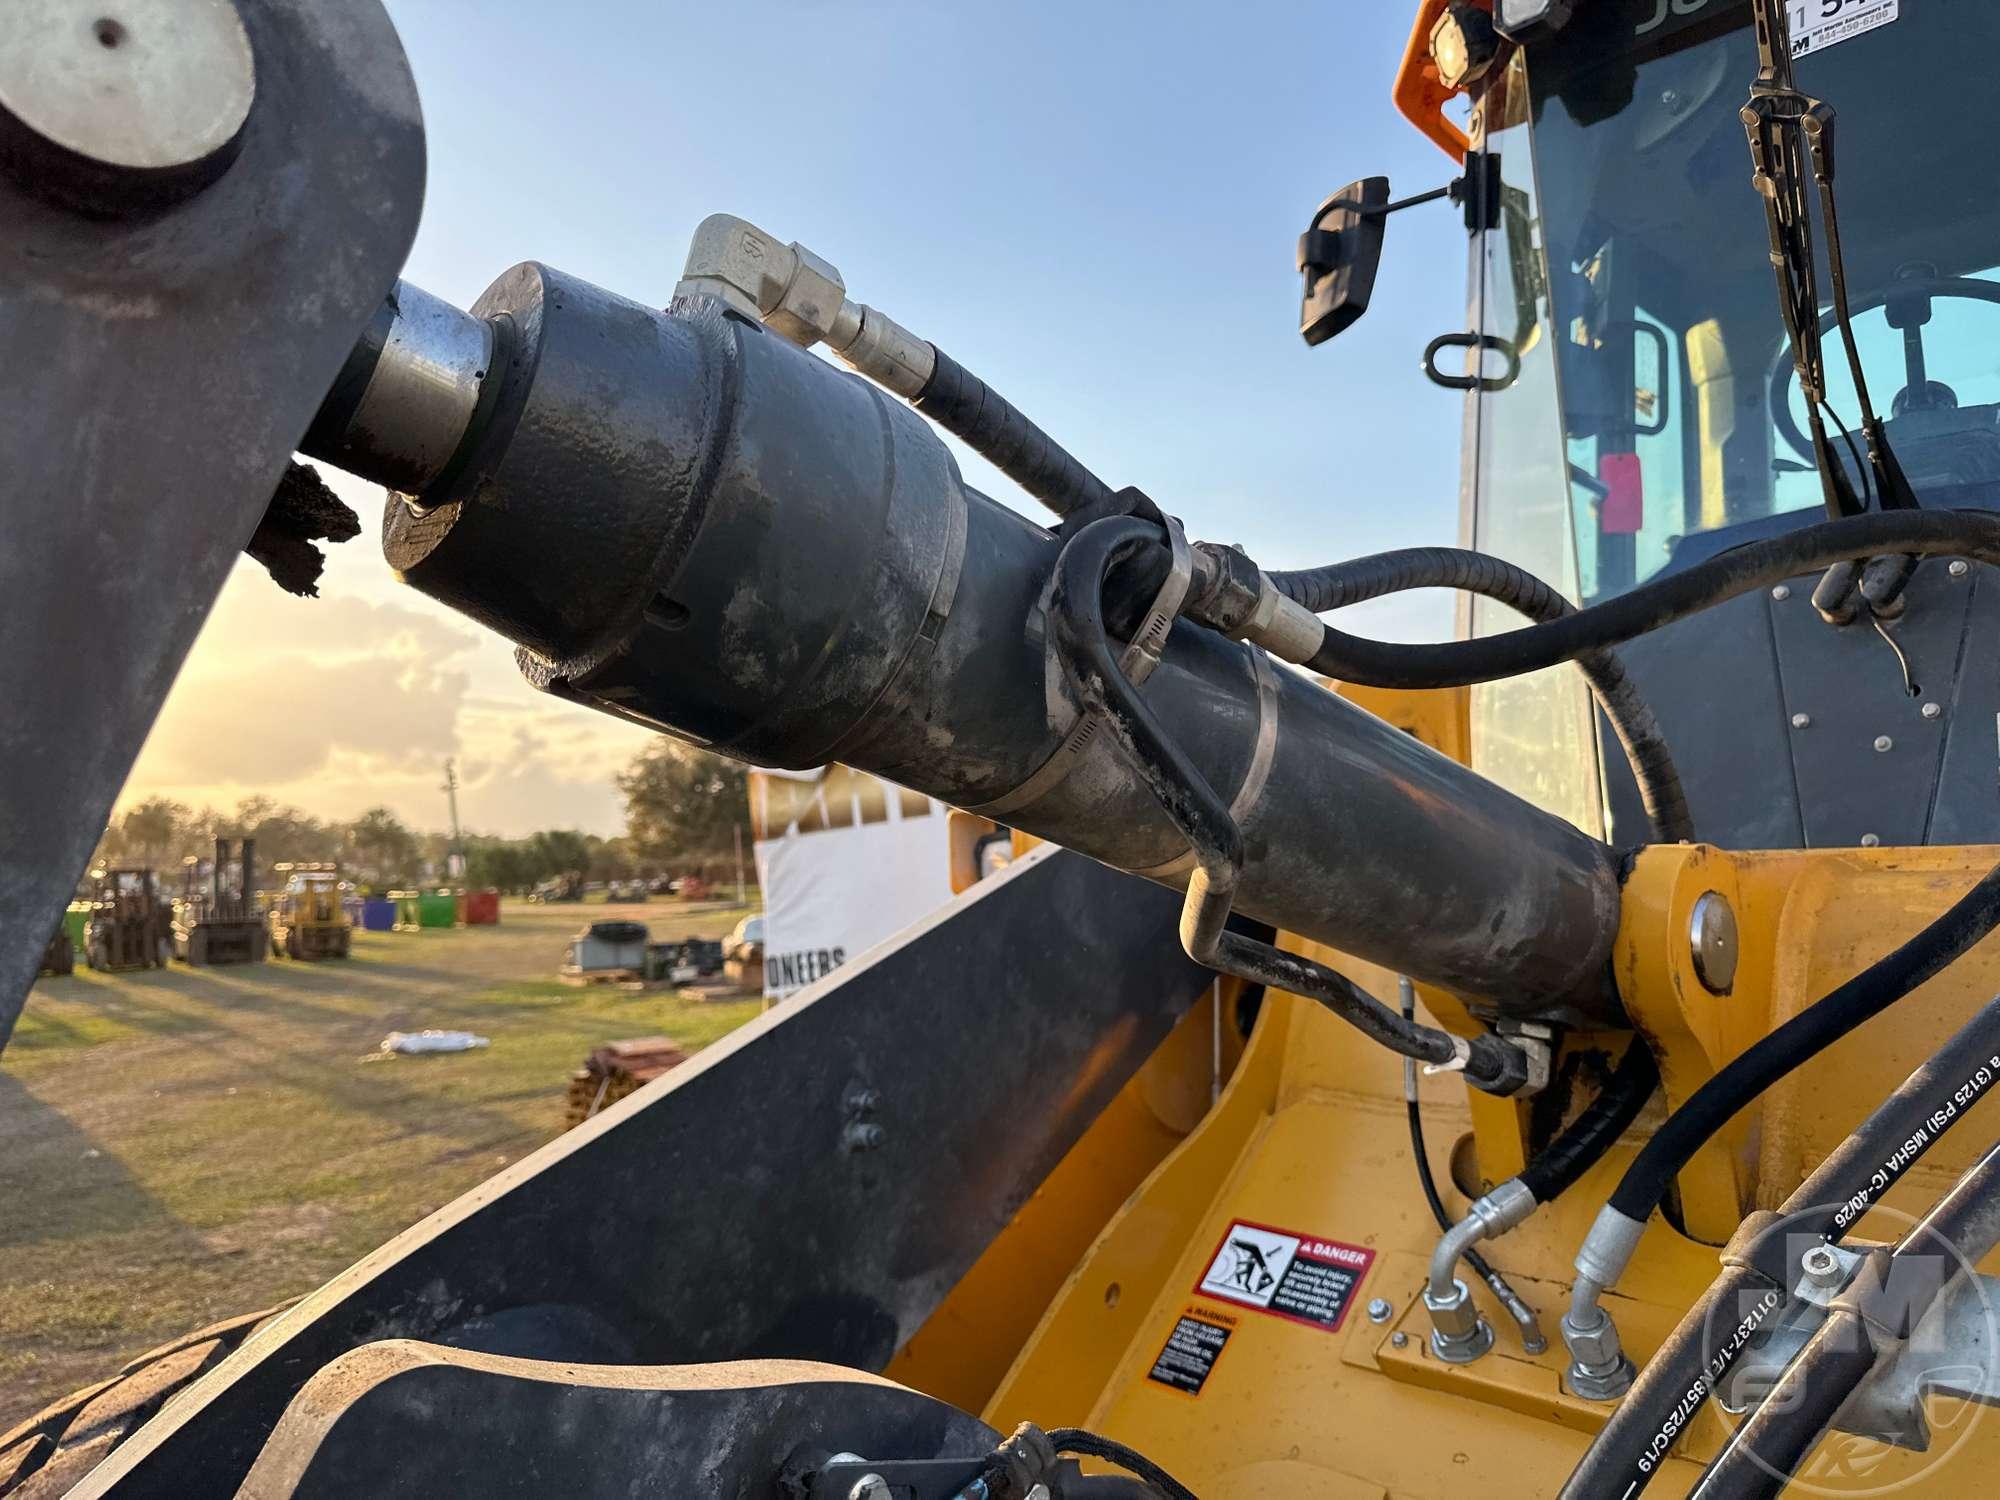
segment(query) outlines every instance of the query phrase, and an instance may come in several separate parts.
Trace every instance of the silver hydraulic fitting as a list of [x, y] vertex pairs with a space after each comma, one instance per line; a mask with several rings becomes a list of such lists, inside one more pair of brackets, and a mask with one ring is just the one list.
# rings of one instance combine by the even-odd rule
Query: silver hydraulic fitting
[[[1472, 1203], [1466, 1216], [1441, 1237], [1431, 1258], [1425, 1302], [1428, 1309], [1452, 1303], [1458, 1261], [1480, 1241], [1500, 1236], [1526, 1220], [1539, 1206], [1531, 1191], [1518, 1179], [1510, 1179]], [[1488, 1282], [1499, 1301], [1518, 1325], [1525, 1351], [1533, 1355], [1543, 1352], [1548, 1346], [1535, 1313], [1496, 1270]], [[1441, 1327], [1433, 1312], [1434, 1332]]]
[[1624, 1354], [1616, 1325], [1608, 1310], [1593, 1301], [1581, 1316], [1574, 1306], [1561, 1321], [1562, 1336], [1571, 1361], [1564, 1380], [1573, 1394], [1589, 1401], [1613, 1401], [1623, 1396], [1630, 1387], [1636, 1374], [1633, 1364]]
[[1444, 1295], [1440, 1297], [1428, 1284], [1423, 1294], [1423, 1301], [1432, 1323], [1430, 1342], [1432, 1353], [1442, 1361], [1457, 1364], [1468, 1364], [1484, 1356], [1493, 1347], [1495, 1336], [1491, 1326], [1479, 1312], [1469, 1289], [1463, 1281], [1454, 1279]]
[[822, 342], [844, 363], [901, 397], [912, 400], [923, 392], [936, 366], [935, 348], [876, 310], [848, 299], [840, 273], [827, 261], [795, 242], [788, 244], [735, 216], [719, 214], [704, 219], [695, 232], [675, 296], [710, 295], [803, 348]]
[[1199, 543], [1195, 548], [1191, 616], [1230, 639], [1247, 640], [1287, 662], [1304, 663], [1317, 653], [1324, 641], [1325, 627], [1318, 617], [1288, 596], [1240, 548], [1216, 543]]

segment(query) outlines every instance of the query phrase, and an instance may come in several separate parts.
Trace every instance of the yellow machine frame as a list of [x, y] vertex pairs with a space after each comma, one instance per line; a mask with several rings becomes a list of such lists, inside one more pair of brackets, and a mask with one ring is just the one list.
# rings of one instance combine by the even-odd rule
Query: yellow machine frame
[[[1437, 1234], [1410, 1163], [1400, 1061], [1310, 1002], [1271, 994], [1246, 1048], [1233, 1027], [1234, 985], [1196, 1007], [885, 1373], [975, 1410], [1002, 1431], [1025, 1419], [1108, 1432], [1155, 1458], [1207, 1500], [1268, 1495], [1330, 1500], [1458, 1494], [1553, 1495], [1610, 1408], [1566, 1392], [1562, 1343], [1531, 1357], [1482, 1284], [1476, 1293], [1500, 1338], [1491, 1356], [1466, 1366], [1431, 1358], [1421, 1291]], [[1552, 1326], [1568, 1298], [1572, 1254], [1644, 1135], [1730, 1058], [1915, 932], [1990, 869], [2000, 851], [1979, 847], [1736, 853], [1692, 845], [1649, 847], [1633, 863], [1615, 961], [1622, 995], [1661, 1059], [1665, 1099], [1566, 1196], [1490, 1247], [1490, 1257]], [[1686, 1239], [1655, 1220], [1611, 1302], [1630, 1354], [1642, 1364], [1718, 1271], [1716, 1250], [1750, 1209], [1773, 1207], [2000, 984], [1999, 938], [1767, 1092], [1696, 1158], [1678, 1181]], [[1338, 1328], [1331, 1332], [1194, 1291], [1231, 1223], [1277, 1226], [1372, 1255]], [[1823, 1494], [1986, 1495], [2000, 1452], [2000, 1421], [1933, 1399], [1933, 1449], [1919, 1454], [1834, 1433], [1795, 1482]], [[1423, 1081], [1434, 1170], [1453, 1213], [1525, 1165], [1527, 1107], [1437, 1077]], [[1991, 1143], [1976, 1127], [1950, 1136], [1858, 1228], [1857, 1239], [1891, 1240]], [[1341, 689], [1346, 696], [1456, 759], [1468, 756], [1467, 694]], [[1732, 994], [1715, 997], [1696, 978], [1688, 935], [1693, 901], [1711, 890], [1729, 900], [1739, 923], [1741, 955]], [[1210, 1376], [1196, 1395], [1148, 1377], [1183, 1317], [1222, 1331]], [[1650, 1493], [1685, 1494], [1730, 1428], [1711, 1402], [1690, 1426]], [[1392, 973], [1295, 941], [1387, 1001], [1396, 999]], [[1419, 991], [1437, 1023], [1469, 1035], [1477, 1025], [1450, 996]], [[1578, 1036], [1570, 1047], [1622, 1047], [1622, 1039]], [[1207, 1098], [1218, 1061], [1226, 1080], [1212, 1109]]]

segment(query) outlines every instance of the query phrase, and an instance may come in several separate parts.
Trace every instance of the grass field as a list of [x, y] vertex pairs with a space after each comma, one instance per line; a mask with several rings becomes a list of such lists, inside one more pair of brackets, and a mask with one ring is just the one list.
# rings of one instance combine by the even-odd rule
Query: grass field
[[[588, 917], [629, 915], [649, 922], [655, 939], [726, 933], [744, 907], [508, 905], [499, 927], [356, 935], [351, 961], [95, 974], [37, 981], [14, 1039], [0, 1058], [0, 1430], [148, 1348], [197, 1326], [302, 1293], [561, 1129], [568, 1076], [600, 1042], [664, 1032], [692, 1051], [756, 1014], [760, 1002], [564, 986], [553, 978], [567, 937]], [[387, 1031], [464, 1028], [490, 1037], [491, 1046], [463, 1054], [390, 1058], [376, 1049]]]

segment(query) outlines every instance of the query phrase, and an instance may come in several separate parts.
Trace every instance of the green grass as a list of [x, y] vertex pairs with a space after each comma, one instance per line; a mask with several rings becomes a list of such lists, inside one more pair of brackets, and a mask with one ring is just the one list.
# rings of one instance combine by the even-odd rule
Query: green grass
[[[662, 1033], [692, 1052], [756, 1014], [759, 1001], [563, 985], [552, 979], [567, 936], [587, 919], [574, 907], [507, 906], [501, 927], [357, 936], [351, 961], [76, 976], [39, 981], [0, 1067], [0, 1430], [137, 1353], [199, 1325], [302, 1293], [561, 1130], [568, 1077], [595, 1044]], [[491, 1046], [464, 1054], [392, 1058], [377, 1051], [384, 1033], [425, 1027], [476, 1030]], [[745, 909], [724, 906], [692, 912], [667, 903], [631, 910], [661, 937], [726, 933]]]

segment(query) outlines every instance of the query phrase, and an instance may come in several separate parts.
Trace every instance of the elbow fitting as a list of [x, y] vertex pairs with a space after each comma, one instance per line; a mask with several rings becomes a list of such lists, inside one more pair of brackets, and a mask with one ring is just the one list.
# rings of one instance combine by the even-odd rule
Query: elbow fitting
[[1467, 1215], [1440, 1239], [1430, 1262], [1429, 1286], [1434, 1295], [1444, 1296], [1452, 1285], [1459, 1259], [1482, 1240], [1499, 1237], [1526, 1220], [1539, 1207], [1534, 1196], [1519, 1178], [1508, 1180], [1472, 1203]]
[[739, 217], [717, 213], [698, 225], [675, 296], [714, 296], [746, 318], [759, 322], [805, 349], [823, 341], [845, 364], [898, 395], [911, 400], [923, 392], [936, 366], [935, 348], [877, 310], [847, 299], [841, 274], [828, 262], [796, 242], [786, 244]]

